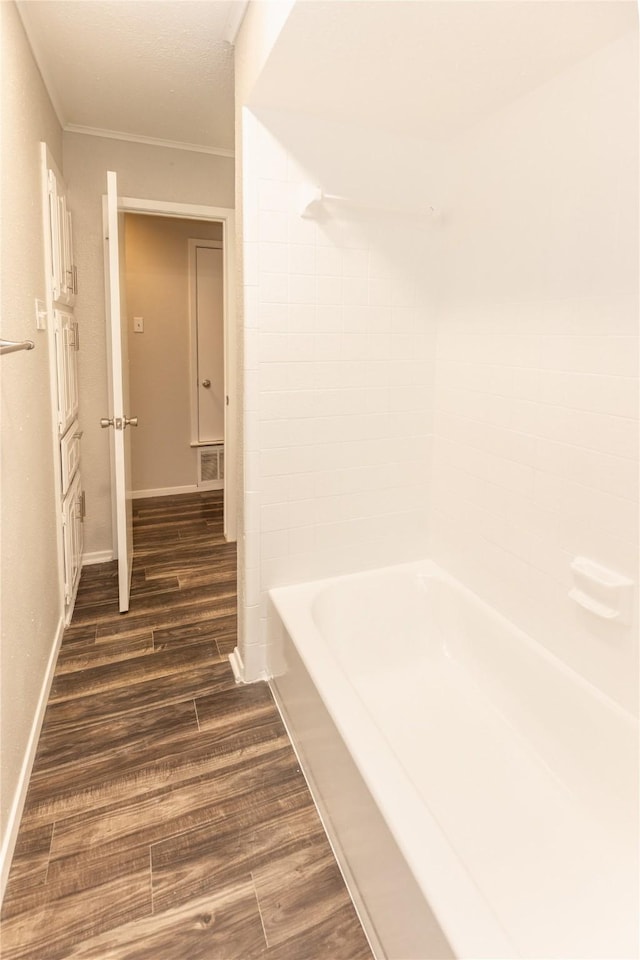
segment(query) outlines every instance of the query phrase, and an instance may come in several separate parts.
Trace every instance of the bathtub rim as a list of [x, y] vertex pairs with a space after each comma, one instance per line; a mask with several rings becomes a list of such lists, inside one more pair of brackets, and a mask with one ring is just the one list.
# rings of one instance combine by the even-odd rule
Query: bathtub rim
[[[358, 770], [442, 929], [458, 960], [474, 960], [517, 957], [520, 953], [451, 846], [399, 761], [391, 751], [330, 650], [332, 669], [312, 658], [314, 641], [326, 644], [311, 615], [310, 599], [329, 583], [364, 577], [373, 573], [402, 568], [441, 571], [432, 561], [418, 561], [343, 576], [271, 589], [269, 595], [286, 630], [312, 680], [325, 707], [349, 751]], [[307, 634], [298, 642], [301, 633], [300, 617], [288, 610], [286, 600], [294, 594], [307, 602]], [[348, 727], [335, 709], [335, 697], [350, 701]], [[430, 858], [428, 869], [414, 851], [429, 848]], [[396, 816], [388, 816], [391, 809]]]
[[[375, 575], [401, 572], [437, 577], [454, 585], [505, 623], [568, 679], [625, 723], [637, 728], [635, 717], [471, 591], [432, 560], [425, 559], [270, 589], [269, 595], [281, 622], [310, 676], [324, 706], [351, 754], [355, 764], [434, 913], [446, 937], [460, 960], [523, 956], [490, 904], [471, 876], [410, 778], [378, 729], [368, 710], [357, 694], [315, 620], [312, 611], [314, 598], [334, 583], [355, 582]], [[426, 847], [431, 858], [427, 868], [414, 853]], [[338, 706], [346, 701], [350, 705], [347, 725]], [[326, 661], [313, 655], [319, 643], [326, 652]], [[409, 824], [419, 826], [417, 834]]]

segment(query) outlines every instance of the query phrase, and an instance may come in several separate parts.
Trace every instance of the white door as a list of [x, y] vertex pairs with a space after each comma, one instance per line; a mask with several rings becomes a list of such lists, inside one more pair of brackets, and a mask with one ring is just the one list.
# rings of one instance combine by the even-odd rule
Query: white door
[[54, 310], [54, 333], [56, 348], [56, 360], [59, 432], [62, 437], [77, 417], [79, 410], [77, 362], [78, 340], [79, 335], [78, 324], [73, 315], [65, 311]]
[[195, 255], [197, 384], [198, 412], [198, 434], [197, 439], [199, 443], [215, 443], [224, 441], [225, 397], [224, 364], [223, 249], [196, 242]]
[[129, 366], [126, 321], [124, 270], [124, 213], [119, 209], [116, 173], [109, 171], [107, 175], [107, 190], [105, 216], [105, 287], [107, 314], [107, 332], [110, 405], [109, 416], [100, 423], [109, 428], [112, 439], [112, 487], [115, 543], [118, 563], [119, 605], [120, 612], [128, 611], [129, 604], [133, 551], [132, 499], [131, 486], [131, 455], [130, 426], [138, 425], [135, 418], [130, 418], [129, 401]]

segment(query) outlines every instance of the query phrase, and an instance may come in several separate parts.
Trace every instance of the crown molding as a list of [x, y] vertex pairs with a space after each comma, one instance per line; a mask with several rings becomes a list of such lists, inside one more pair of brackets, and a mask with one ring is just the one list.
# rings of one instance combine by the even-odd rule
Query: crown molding
[[234, 159], [235, 151], [231, 149], [221, 148], [144, 136], [131, 134], [123, 132], [85, 126], [71, 123], [63, 124], [63, 130], [66, 132], [102, 138], [119, 140], [152, 146], [168, 148], [191, 152], [202, 153], [210, 155]]

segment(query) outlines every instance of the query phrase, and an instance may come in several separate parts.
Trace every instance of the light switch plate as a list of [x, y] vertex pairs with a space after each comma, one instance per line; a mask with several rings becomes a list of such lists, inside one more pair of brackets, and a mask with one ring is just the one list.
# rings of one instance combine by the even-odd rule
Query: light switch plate
[[133, 317], [133, 332], [138, 333], [144, 333], [144, 321], [143, 317]]

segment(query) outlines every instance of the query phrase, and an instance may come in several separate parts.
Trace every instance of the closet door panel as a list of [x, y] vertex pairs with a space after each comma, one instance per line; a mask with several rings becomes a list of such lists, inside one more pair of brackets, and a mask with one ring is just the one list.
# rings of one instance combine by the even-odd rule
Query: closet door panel
[[60, 199], [58, 192], [58, 185], [56, 177], [52, 170], [48, 170], [48, 203], [51, 259], [49, 266], [49, 274], [53, 301], [60, 301], [63, 297], [63, 247], [61, 242]]
[[62, 505], [65, 590], [65, 600], [67, 604], [71, 601], [78, 583], [81, 567], [83, 543], [83, 500], [80, 475], [77, 473], [65, 498]]
[[71, 314], [58, 310], [55, 315], [56, 362], [58, 403], [58, 419], [60, 436], [64, 435], [78, 415], [79, 404], [77, 362], [78, 338], [78, 327], [77, 322]]
[[82, 432], [76, 419], [69, 428], [60, 442], [61, 462], [62, 492], [64, 496], [67, 492], [71, 482], [79, 466], [80, 458], [80, 440]]

